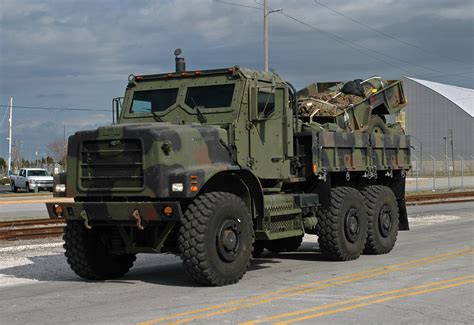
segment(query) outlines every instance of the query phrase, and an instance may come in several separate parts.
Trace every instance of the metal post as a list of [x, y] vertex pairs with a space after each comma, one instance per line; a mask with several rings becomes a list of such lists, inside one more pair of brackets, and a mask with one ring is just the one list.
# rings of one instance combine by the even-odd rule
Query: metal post
[[264, 0], [264, 11], [263, 9], [264, 19], [264, 71], [267, 72], [269, 71], [269, 66], [268, 59], [269, 61], [268, 48], [268, 13], [269, 15], [268, 6], [268, 0]]
[[9, 135], [8, 140], [9, 140], [8, 159], [8, 177], [10, 176], [12, 159], [11, 155], [12, 151], [12, 113], [13, 101], [13, 97], [11, 97], [10, 100], [9, 107], [10, 105], [9, 114]]
[[463, 157], [459, 155], [458, 156], [461, 160], [461, 188], [464, 189], [463, 175], [464, 167]]
[[419, 179], [419, 175], [418, 166], [419, 168], [418, 158], [416, 158], [415, 162], [416, 160], [416, 191], [418, 191]]
[[450, 176], [449, 160], [449, 158], [447, 155], [445, 158], [448, 164], [448, 192], [451, 188], [450, 179], [451, 174]]
[[445, 170], [446, 174], [448, 174], [448, 170], [449, 168], [448, 164], [447, 145], [447, 137], [443, 137], [443, 138], [445, 142]]
[[436, 184], [435, 182], [436, 176], [435, 159], [431, 154], [430, 156], [433, 162], [433, 191], [432, 189], [433, 193], [436, 189]]
[[449, 129], [448, 132], [448, 134], [450, 138], [451, 154], [452, 160], [453, 172], [453, 174], [455, 170], [454, 159], [454, 148], [453, 133], [453, 129]]

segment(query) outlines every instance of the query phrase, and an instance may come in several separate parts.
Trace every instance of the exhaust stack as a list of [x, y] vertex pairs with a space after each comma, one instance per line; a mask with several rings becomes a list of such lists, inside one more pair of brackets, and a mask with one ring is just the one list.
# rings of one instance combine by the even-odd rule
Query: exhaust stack
[[174, 51], [175, 59], [176, 73], [181, 73], [186, 71], [186, 64], [184, 58], [179, 56], [182, 52], [183, 51], [179, 48], [178, 48]]

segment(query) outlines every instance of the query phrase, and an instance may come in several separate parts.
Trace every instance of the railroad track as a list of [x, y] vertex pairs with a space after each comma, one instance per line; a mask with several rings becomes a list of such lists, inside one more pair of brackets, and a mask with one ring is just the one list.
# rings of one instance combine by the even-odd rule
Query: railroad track
[[30, 220], [22, 220], [4, 221], [0, 222], [0, 240], [10, 240], [31, 239], [35, 239], [62, 236], [63, 232], [64, 220], [43, 219], [32, 219]]
[[473, 201], [474, 195], [474, 191], [464, 191], [462, 192], [456, 192], [436, 193], [422, 194], [410, 195], [406, 196], [406, 201], [407, 205], [422, 205], [433, 204], [452, 203], [456, 203]]
[[[0, 240], [10, 240], [33, 239], [56, 237], [60, 237], [63, 233], [64, 221], [59, 219], [33, 219], [29, 220], [20, 220], [4, 221], [0, 222]], [[406, 197], [406, 201], [407, 205], [415, 205], [434, 204], [449, 203], [468, 202], [474, 200], [474, 191], [466, 191], [464, 192], [434, 193], [418, 195], [410, 195]]]

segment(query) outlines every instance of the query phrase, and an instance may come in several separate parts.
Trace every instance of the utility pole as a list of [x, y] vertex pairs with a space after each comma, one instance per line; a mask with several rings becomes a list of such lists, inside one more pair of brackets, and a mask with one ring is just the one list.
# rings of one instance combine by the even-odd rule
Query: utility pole
[[13, 101], [13, 97], [10, 98], [9, 109], [9, 135], [8, 140], [9, 140], [8, 159], [8, 176], [10, 175], [11, 169], [11, 165], [12, 141], [12, 113]]
[[268, 8], [268, 0], [264, 0], [264, 11], [263, 9], [264, 19], [264, 71], [267, 72], [269, 71], [269, 64], [268, 59], [269, 61], [268, 46], [268, 17], [269, 13]]
[[263, 14], [264, 16], [264, 32], [263, 39], [264, 45], [263, 43], [264, 51], [264, 71], [267, 72], [269, 71], [269, 55], [268, 34], [268, 15], [275, 12], [280, 12], [283, 10], [281, 9], [269, 10], [269, 0], [264, 0], [263, 6], [264, 6]]

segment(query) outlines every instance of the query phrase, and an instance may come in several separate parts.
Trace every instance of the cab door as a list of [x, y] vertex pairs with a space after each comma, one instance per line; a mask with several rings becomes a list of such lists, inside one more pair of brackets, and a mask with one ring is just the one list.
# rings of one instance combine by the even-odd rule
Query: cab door
[[259, 178], [268, 179], [283, 179], [290, 177], [290, 159], [293, 152], [292, 145], [293, 141], [292, 136], [292, 132], [291, 111], [288, 106], [288, 89], [283, 85], [277, 86], [270, 84], [259, 82], [257, 87], [252, 88], [250, 92], [250, 110], [248, 127], [249, 135], [249, 165], [254, 172]]

